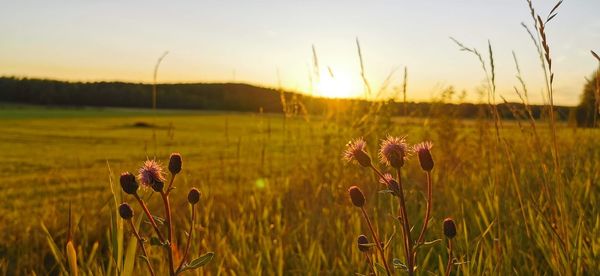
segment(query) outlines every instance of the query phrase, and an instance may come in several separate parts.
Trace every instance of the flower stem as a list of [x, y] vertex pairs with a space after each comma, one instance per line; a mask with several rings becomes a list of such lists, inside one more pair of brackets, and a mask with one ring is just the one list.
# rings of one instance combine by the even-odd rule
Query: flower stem
[[[432, 184], [431, 175], [429, 171], [426, 172], [427, 182], [427, 200], [426, 211], [423, 223], [423, 225], [417, 240], [416, 241], [417, 245], [423, 242], [424, 240], [424, 235], [427, 229], [429, 220], [430, 220], [430, 215], [432, 203]], [[416, 260], [416, 250], [413, 254], [413, 260]]]
[[168, 195], [172, 189], [172, 186], [174, 182], [175, 174], [172, 174], [172, 176], [170, 180], [170, 182], [167, 188], [165, 193]]
[[[406, 261], [409, 275], [413, 275], [413, 271], [414, 267], [412, 263], [411, 255], [412, 253], [410, 231], [410, 226], [408, 220], [404, 199], [403, 188], [402, 189], [400, 169], [397, 169], [397, 174], [399, 190], [398, 201], [399, 199], [399, 212], [402, 219], [403, 230], [404, 234], [404, 245]], [[389, 185], [388, 180], [384, 176], [375, 166], [371, 165], [371, 169], [384, 181]]]
[[396, 171], [397, 173], [397, 177], [399, 189], [399, 193], [398, 198], [400, 206], [400, 210], [399, 210], [401, 214], [404, 231], [405, 244], [405, 248], [406, 258], [408, 270], [408, 275], [411, 276], [414, 274], [414, 265], [412, 261], [412, 242], [410, 230], [410, 226], [408, 218], [403, 190], [403, 186], [401, 180], [401, 171], [398, 167]]
[[194, 228], [195, 216], [195, 210], [194, 205], [191, 205], [192, 207], [191, 223], [188, 237], [185, 250], [182, 258], [179, 265], [176, 270], [176, 272], [179, 272], [183, 266], [189, 252], [190, 247], [191, 245], [192, 233]]
[[[168, 235], [167, 239], [169, 248], [168, 252], [169, 266], [169, 271], [171, 276], [175, 275], [174, 267], [173, 250], [173, 245], [174, 241], [173, 239], [172, 222], [170, 204], [168, 196], [168, 194], [161, 190], [161, 194], [165, 208], [166, 223], [168, 228]], [[173, 175], [171, 182], [173, 182], [173, 180], [174, 176]]]
[[366, 221], [371, 232], [377, 248], [378, 249], [388, 276], [392, 275], [391, 274], [389, 267], [387, 263], [384, 251], [380, 241], [377, 235], [365, 210], [364, 207], [361, 207], [361, 210]]
[[131, 219], [126, 220], [128, 221], [136, 238], [141, 249], [149, 271], [152, 276], [156, 275], [155, 274], [152, 268], [148, 255], [142, 240]]
[[164, 243], [164, 239], [152, 215], [151, 215], [149, 210], [144, 202], [139, 196], [136, 192], [134, 195], [134, 196], [139, 203], [147, 217], [155, 231], [156, 231], [158, 237], [161, 243]]
[[449, 276], [452, 268], [452, 244], [451, 239], [448, 239], [448, 262], [446, 268], [445, 276]]

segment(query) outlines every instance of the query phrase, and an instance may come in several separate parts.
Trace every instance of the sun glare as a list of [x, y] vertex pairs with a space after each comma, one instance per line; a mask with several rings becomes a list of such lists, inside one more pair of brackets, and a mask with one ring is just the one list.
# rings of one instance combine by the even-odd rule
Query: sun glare
[[341, 74], [333, 76], [327, 73], [322, 73], [319, 81], [317, 84], [316, 89], [317, 95], [322, 97], [333, 98], [347, 98], [356, 96], [356, 92], [351, 80], [347, 77]]

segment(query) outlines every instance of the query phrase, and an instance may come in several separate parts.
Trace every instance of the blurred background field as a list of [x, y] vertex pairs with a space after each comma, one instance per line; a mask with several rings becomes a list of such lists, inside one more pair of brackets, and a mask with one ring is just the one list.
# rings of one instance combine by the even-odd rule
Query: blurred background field
[[[1, 190], [0, 271], [9, 274], [53, 274], [59, 271], [45, 239], [40, 222], [45, 224], [58, 244], [65, 243], [68, 207], [72, 203], [76, 225], [74, 240], [80, 254], [87, 258], [95, 242], [99, 243], [98, 253], [83, 262], [82, 272], [102, 273], [109, 263], [107, 239], [110, 221], [110, 179], [118, 182], [118, 173], [125, 171], [136, 172], [144, 160], [155, 157], [165, 164], [171, 152], [181, 152], [185, 167], [173, 193], [176, 223], [187, 227], [189, 211], [185, 202], [186, 190], [193, 185], [203, 192], [192, 253], [197, 254], [209, 250], [218, 253], [212, 263], [195, 273], [203, 275], [257, 275], [261, 274], [312, 275], [347, 275], [368, 270], [355, 245], [355, 237], [367, 230], [349, 201], [345, 190], [352, 185], [360, 185], [368, 195], [368, 203], [382, 233], [399, 245], [399, 236], [392, 236], [397, 226], [388, 211], [391, 201], [388, 195], [376, 193], [382, 188], [370, 172], [345, 163], [340, 159], [345, 143], [352, 138], [365, 136], [372, 156], [376, 156], [377, 144], [388, 134], [407, 135], [410, 143], [428, 140], [434, 141], [434, 210], [427, 241], [442, 238], [441, 222], [444, 217], [454, 216], [459, 226], [456, 254], [461, 261], [458, 269], [461, 274], [548, 274], [563, 269], [553, 252], [552, 230], [564, 224], [569, 228], [569, 238], [564, 240], [574, 271], [589, 272], [599, 270], [600, 216], [597, 205], [600, 174], [600, 133], [598, 129], [580, 129], [559, 125], [558, 140], [566, 191], [563, 204], [565, 221], [546, 221], [551, 204], [542, 191], [545, 184], [554, 187], [547, 165], [552, 161], [546, 125], [538, 124], [535, 132], [525, 121], [504, 121], [500, 135], [509, 147], [497, 143], [493, 122], [481, 119], [466, 120], [432, 109], [428, 118], [388, 117], [360, 124], [358, 119], [339, 116], [286, 117], [282, 114], [211, 112], [98, 108], [52, 108], [6, 105], [0, 109]], [[405, 169], [409, 216], [416, 224], [424, 207], [424, 177], [413, 157]], [[421, 265], [433, 274], [444, 271], [443, 244], [438, 244], [421, 251]], [[158, 206], [160, 198], [144, 194], [152, 206]], [[401, 246], [392, 246], [392, 256], [401, 257]], [[183, 242], [185, 233], [177, 233], [179, 243]], [[136, 271], [144, 273], [139, 263]]]

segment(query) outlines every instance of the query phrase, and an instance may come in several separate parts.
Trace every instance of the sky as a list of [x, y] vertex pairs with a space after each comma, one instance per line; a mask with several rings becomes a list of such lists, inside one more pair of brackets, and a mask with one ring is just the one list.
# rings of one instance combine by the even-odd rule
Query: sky
[[[487, 57], [487, 44], [489, 39], [493, 49], [499, 95], [509, 100], [517, 100], [513, 87], [518, 85], [512, 52], [516, 53], [523, 76], [527, 83], [531, 102], [542, 103], [543, 73], [537, 53], [521, 22], [532, 25], [526, 0], [513, 0], [331, 1], [288, 1], [284, 0], [246, 1], [136, 1], [24, 1], [0, 1], [0, 76], [36, 77], [76, 81], [107, 81], [152, 82], [155, 62], [165, 51], [169, 52], [160, 65], [157, 82], [242, 82], [270, 87], [278, 87], [328, 97], [364, 97], [356, 40], [360, 41], [366, 76], [376, 93], [391, 73], [388, 89], [381, 96], [392, 97], [402, 84], [404, 68], [408, 70], [407, 99], [413, 101], [426, 101], [439, 97], [443, 89], [452, 85], [459, 94], [465, 91], [465, 100], [475, 102], [482, 100], [480, 92], [485, 77], [475, 56], [460, 51], [449, 37], [453, 37], [470, 47], [475, 47]], [[558, 10], [558, 16], [549, 23], [547, 30], [555, 74], [555, 103], [565, 105], [577, 105], [585, 80], [598, 67], [589, 50], [600, 52], [600, 0], [566, 0]], [[556, 2], [547, 0], [533, 0], [536, 10], [545, 17]], [[318, 77], [313, 67], [313, 44], [316, 50], [320, 72]]]

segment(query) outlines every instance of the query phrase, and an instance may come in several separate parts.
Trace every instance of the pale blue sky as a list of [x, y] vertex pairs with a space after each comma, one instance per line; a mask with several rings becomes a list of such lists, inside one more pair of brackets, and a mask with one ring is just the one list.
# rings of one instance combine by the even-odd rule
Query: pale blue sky
[[[476, 88], [481, 85], [483, 77], [476, 59], [462, 52], [448, 39], [449, 35], [484, 52], [489, 38], [494, 46], [500, 94], [513, 99], [512, 87], [517, 84], [511, 50], [517, 53], [534, 102], [540, 102], [542, 76], [538, 58], [527, 34], [519, 23], [531, 23], [526, 0], [349, 1], [218, 1], [16, 1], [0, 3], [0, 75], [40, 77], [92, 81], [96, 80], [151, 81], [154, 62], [166, 50], [170, 51], [160, 70], [159, 81], [214, 82], [237, 81], [276, 87], [278, 67], [283, 87], [307, 91], [310, 87], [308, 73], [312, 55], [311, 44], [316, 45], [322, 72], [331, 67], [339, 85], [335, 89], [348, 89], [350, 94], [360, 93], [361, 89], [355, 38], [360, 38], [368, 77], [376, 89], [393, 68], [399, 68], [391, 86], [400, 85], [404, 65], [409, 69], [409, 100], [426, 100], [438, 94], [442, 87], [450, 85], [467, 92], [469, 101], [477, 100]], [[600, 52], [600, 0], [566, 0], [559, 10], [559, 15], [547, 26], [556, 73], [556, 101], [560, 104], [577, 104], [584, 80], [597, 66], [588, 51], [592, 49]], [[540, 14], [546, 15], [555, 2], [544, 0], [533, 1]]]

